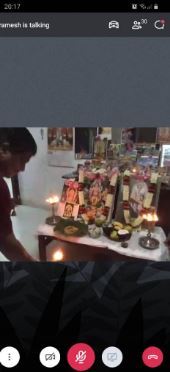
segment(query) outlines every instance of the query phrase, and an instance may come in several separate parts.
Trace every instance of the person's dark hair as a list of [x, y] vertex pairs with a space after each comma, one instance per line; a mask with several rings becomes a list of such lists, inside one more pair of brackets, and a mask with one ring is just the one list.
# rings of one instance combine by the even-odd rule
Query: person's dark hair
[[31, 153], [33, 157], [36, 154], [37, 150], [37, 146], [35, 141], [33, 137], [27, 128], [20, 128], [16, 127], [18, 128], [0, 128], [0, 147], [2, 146], [6, 146], [6, 147], [10, 152], [14, 154], [21, 153]]

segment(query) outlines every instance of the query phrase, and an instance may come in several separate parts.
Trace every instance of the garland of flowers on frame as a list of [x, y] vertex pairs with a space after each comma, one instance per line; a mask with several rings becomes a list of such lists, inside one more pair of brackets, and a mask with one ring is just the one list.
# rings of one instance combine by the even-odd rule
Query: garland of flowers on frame
[[[102, 213], [105, 218], [108, 219], [110, 218], [110, 213], [112, 209], [114, 206], [115, 197], [117, 186], [118, 175], [119, 173], [117, 169], [115, 171], [114, 169], [110, 178], [110, 181], [108, 193], [106, 197], [105, 204], [103, 209], [103, 213]], [[79, 197], [79, 216], [81, 216], [87, 220], [88, 222], [87, 213], [88, 208], [85, 204], [84, 191], [85, 183], [84, 181], [85, 177], [84, 170], [80, 168], [79, 173], [79, 181], [78, 179], [79, 187], [78, 191]], [[101, 179], [104, 177], [103, 174], [97, 173], [96, 172], [94, 180]]]
[[130, 195], [130, 177], [134, 174], [127, 170], [124, 172], [123, 179], [123, 208], [124, 218], [126, 223], [132, 225], [133, 227], [137, 227], [141, 225], [144, 219], [144, 214], [148, 213], [149, 212], [152, 204], [153, 198], [156, 192], [157, 186], [158, 177], [158, 173], [155, 172], [151, 173], [151, 175], [149, 179], [149, 184], [148, 191], [143, 201], [142, 208], [142, 209], [138, 217], [137, 217], [132, 220], [130, 213], [130, 201], [129, 203]]

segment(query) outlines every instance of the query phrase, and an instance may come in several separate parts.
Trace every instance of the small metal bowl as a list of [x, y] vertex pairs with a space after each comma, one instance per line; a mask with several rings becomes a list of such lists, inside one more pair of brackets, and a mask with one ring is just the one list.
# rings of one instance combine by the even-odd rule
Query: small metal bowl
[[104, 235], [105, 235], [110, 238], [110, 235], [114, 229], [112, 225], [107, 225], [105, 224], [102, 226]]

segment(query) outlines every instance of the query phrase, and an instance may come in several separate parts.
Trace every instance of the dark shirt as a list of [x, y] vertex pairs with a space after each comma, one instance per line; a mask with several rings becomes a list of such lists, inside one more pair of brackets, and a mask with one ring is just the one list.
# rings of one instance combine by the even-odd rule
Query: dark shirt
[[11, 233], [12, 233], [12, 224], [10, 216], [11, 212], [11, 199], [9, 190], [7, 185], [5, 181], [1, 176], [0, 178], [0, 242], [3, 242], [4, 238]]

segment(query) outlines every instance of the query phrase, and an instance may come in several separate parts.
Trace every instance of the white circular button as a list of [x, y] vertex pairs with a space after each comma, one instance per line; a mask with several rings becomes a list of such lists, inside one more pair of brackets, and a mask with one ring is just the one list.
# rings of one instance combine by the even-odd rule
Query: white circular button
[[119, 349], [115, 347], [109, 347], [105, 349], [102, 354], [102, 360], [105, 366], [106, 366], [110, 368], [114, 368], [120, 365], [123, 359], [123, 355], [120, 349]]
[[60, 354], [58, 350], [55, 348], [50, 346], [41, 350], [39, 357], [40, 361], [42, 365], [48, 368], [52, 368], [58, 365], [60, 361]]
[[3, 366], [7, 368], [12, 368], [16, 366], [19, 362], [20, 358], [20, 355], [17, 349], [9, 346], [2, 349], [0, 353], [0, 362], [2, 365]]

